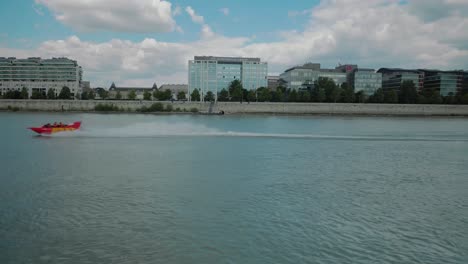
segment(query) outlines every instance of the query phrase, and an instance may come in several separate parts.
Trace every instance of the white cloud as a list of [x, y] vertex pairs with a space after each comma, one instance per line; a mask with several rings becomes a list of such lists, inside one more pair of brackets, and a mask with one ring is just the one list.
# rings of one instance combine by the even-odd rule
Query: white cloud
[[173, 11], [172, 14], [173, 16], [177, 16], [181, 14], [182, 12], [182, 10], [180, 6], [176, 6]]
[[222, 13], [226, 16], [228, 16], [230, 12], [229, 8], [224, 7], [226, 8], [221, 8], [220, 11]]
[[176, 28], [176, 24], [172, 16], [171, 7], [171, 3], [167, 1], [155, 0], [135, 0], [131, 1], [125, 0], [72, 0], [35, 0], [36, 4], [41, 4], [45, 6], [53, 12], [57, 20], [66, 25], [81, 31], [105, 30], [123, 32], [168, 32], [172, 31]]
[[[187, 10], [201, 26], [201, 39], [185, 43], [163, 42], [150, 38], [137, 42], [116, 39], [100, 43], [84, 41], [75, 36], [67, 39], [47, 41], [34, 50], [25, 50], [0, 48], [0, 53], [18, 57], [37, 56], [47, 57], [58, 56], [65, 56], [77, 59], [84, 69], [85, 78], [91, 80], [93, 84], [108, 87], [111, 82], [151, 86], [154, 81], [158, 84], [167, 83], [187, 83], [187, 61], [195, 55], [240, 56], [250, 56], [259, 57], [269, 63], [269, 72], [281, 72], [288, 67], [310, 61], [319, 62], [325, 67], [332, 67], [340, 63], [355, 63], [363, 67], [393, 67], [459, 69], [468, 69], [468, 31], [464, 30], [468, 25], [468, 18], [452, 13], [441, 16], [436, 20], [428, 21], [424, 20], [407, 5], [395, 0], [364, 0], [352, 3], [345, 0], [326, 0], [311, 11], [308, 23], [304, 25], [304, 29], [279, 32], [279, 40], [275, 42], [262, 42], [244, 37], [233, 38], [216, 34], [192, 8]], [[448, 2], [435, 6], [440, 9], [444, 9]]]
[[189, 14], [191, 18], [194, 23], [203, 24], [204, 22], [204, 17], [196, 14], [196, 13], [192, 7], [191, 6], [187, 6], [185, 10]]

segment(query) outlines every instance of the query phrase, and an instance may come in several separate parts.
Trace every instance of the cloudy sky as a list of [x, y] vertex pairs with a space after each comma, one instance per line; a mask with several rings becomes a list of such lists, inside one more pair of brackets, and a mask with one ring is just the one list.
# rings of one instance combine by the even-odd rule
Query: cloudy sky
[[167, 0], [1, 0], [0, 7], [0, 56], [8, 57], [12, 56], [21, 57], [40, 56], [46, 58], [64, 56], [77, 60], [84, 69], [84, 79], [92, 81], [92, 87], [101, 86], [108, 87], [113, 80], [117, 85], [133, 85], [150, 86], [155, 82], [159, 85], [166, 83], [187, 83], [187, 61], [197, 55], [236, 56], [253, 56], [269, 62], [269, 74], [278, 74], [288, 67], [308, 62], [320, 62], [323, 67], [333, 67], [338, 64], [353, 63], [365, 68], [396, 67], [453, 69], [468, 69], [468, 0], [296, 0], [292, 1], [250, 0]]

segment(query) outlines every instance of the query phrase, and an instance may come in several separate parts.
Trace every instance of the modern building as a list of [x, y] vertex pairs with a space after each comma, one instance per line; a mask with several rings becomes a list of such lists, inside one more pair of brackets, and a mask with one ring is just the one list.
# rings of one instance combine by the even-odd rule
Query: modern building
[[189, 66], [188, 78], [189, 82], [188, 87], [188, 92], [190, 95], [194, 89], [199, 89], [202, 100], [208, 91], [213, 92], [217, 101], [217, 94], [223, 89], [227, 89], [232, 81], [237, 80], [241, 81], [244, 88], [248, 90], [256, 89], [260, 87], [267, 87], [267, 80], [268, 64], [265, 62], [261, 62], [260, 58], [230, 57], [196, 56], [188, 62]]
[[455, 95], [462, 92], [464, 87], [464, 82], [468, 75], [468, 72], [462, 71], [447, 71], [433, 70], [421, 69], [419, 70], [424, 76], [424, 85], [423, 89], [426, 91], [429, 90], [433, 91], [434, 90], [438, 91], [441, 96]]
[[400, 91], [401, 85], [404, 81], [413, 81], [418, 91], [422, 91], [424, 84], [424, 73], [420, 71], [416, 70], [409, 69], [393, 68], [380, 68], [377, 72], [382, 74], [382, 88], [385, 90], [395, 90]]
[[313, 83], [321, 77], [327, 77], [333, 80], [335, 84], [340, 85], [347, 80], [347, 73], [340, 69], [322, 69], [319, 63], [308, 63], [301, 66], [296, 66], [288, 69], [280, 75], [280, 78], [285, 81], [288, 89], [293, 89], [297, 90], [301, 89], [305, 89], [313, 85]]
[[117, 99], [117, 95], [120, 94], [122, 100], [123, 99], [129, 99], [129, 95], [131, 91], [135, 92], [137, 101], [138, 100], [142, 100], [144, 97], [144, 93], [149, 91], [152, 95], [157, 89], [158, 91], [156, 83], [155, 85], [154, 83], [152, 87], [117, 87], [113, 82], [109, 89], [109, 99]]
[[374, 94], [376, 90], [382, 88], [382, 73], [377, 72], [376, 73], [374, 69], [354, 68], [351, 73], [349, 73], [348, 83], [353, 86], [355, 92], [363, 91], [365, 95], [370, 96]]
[[[159, 90], [163, 91], [168, 90], [170, 90], [172, 94], [172, 96], [174, 100], [179, 100], [178, 95], [180, 92], [184, 92], [186, 96], [185, 98], [188, 98], [188, 85], [186, 84], [164, 84], [160, 86]], [[183, 98], [180, 99], [183, 100]]]
[[19, 59], [12, 57], [6, 58], [0, 56], [0, 90], [2, 94], [12, 91], [21, 91], [23, 87], [27, 88], [30, 97], [33, 92], [39, 92], [47, 94], [50, 89], [54, 89], [57, 97], [63, 87], [69, 87], [71, 94], [76, 98], [80, 98], [82, 86], [82, 69], [75, 60], [71, 60], [67, 58], [62, 58], [42, 59], [38, 57], [33, 57], [25, 59]]
[[278, 86], [280, 86], [280, 77], [278, 76], [267, 76], [267, 86], [269, 89], [273, 91], [277, 89]]

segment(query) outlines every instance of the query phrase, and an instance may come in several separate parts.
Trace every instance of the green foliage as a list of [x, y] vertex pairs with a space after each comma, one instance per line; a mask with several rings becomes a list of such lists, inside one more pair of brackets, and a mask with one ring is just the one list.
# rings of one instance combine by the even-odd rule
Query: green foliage
[[205, 96], [204, 99], [206, 101], [210, 101], [208, 102], [214, 101], [215, 97], [214, 99], [214, 95], [213, 92], [209, 91], [208, 91]]
[[88, 97], [90, 100], [94, 100], [95, 98], [95, 92], [91, 90], [91, 91], [88, 92]]
[[144, 106], [137, 111], [141, 112], [163, 112], [164, 110], [164, 106], [163, 104], [158, 102], [159, 103], [153, 103], [150, 107], [146, 107]]
[[309, 91], [305, 90], [306, 91], [300, 91], [298, 92], [298, 96], [297, 101], [300, 102], [308, 102], [312, 99], [311, 98]]
[[97, 111], [109, 112], [116, 111], [120, 111], [119, 107], [115, 106], [117, 105], [109, 104], [97, 104], [96, 106], [95, 104], [94, 110]]
[[22, 99], [21, 92], [16, 90], [12, 91], [12, 90], [8, 91], [3, 95], [4, 100], [5, 99]]
[[380, 88], [375, 91], [375, 92], [369, 99], [370, 102], [373, 103], [384, 103], [385, 95], [385, 94], [382, 88]]
[[218, 101], [229, 101], [229, 93], [226, 89], [222, 89], [219, 94], [218, 97]]
[[367, 98], [367, 97], [363, 91], [359, 91], [355, 93], [355, 102], [358, 103], [365, 103]]
[[47, 98], [45, 93], [44, 92], [40, 92], [40, 91], [35, 90], [32, 92], [31, 99], [45, 99]]
[[243, 97], [243, 88], [242, 83], [238, 80], [233, 80], [229, 86], [229, 93], [231, 97], [231, 101], [242, 101]]
[[289, 91], [288, 96], [288, 102], [296, 102], [297, 100], [298, 94], [297, 96], [297, 91], [293, 89]]
[[64, 86], [61, 90], [59, 94], [58, 99], [63, 99], [67, 100], [71, 99], [71, 94], [70, 89], [66, 86]]
[[339, 96], [335, 90], [337, 87], [333, 80], [327, 77], [319, 77], [314, 83], [313, 95], [314, 101], [321, 102], [327, 101], [328, 102], [334, 102], [335, 98], [335, 97]]
[[192, 107], [194, 108], [190, 108], [190, 112], [195, 113], [197, 113], [199, 111], [198, 108]]
[[257, 100], [260, 102], [270, 102], [272, 97], [269, 89], [265, 87], [261, 87], [257, 89]]
[[100, 98], [103, 99], [107, 99], [109, 95], [108, 96], [108, 91], [101, 89], [99, 89], [98, 92]]
[[354, 96], [355, 96], [354, 89], [352, 86], [347, 84], [348, 83], [344, 83], [341, 85], [342, 95], [342, 102], [347, 103], [353, 103], [355, 99]]
[[122, 95], [121, 95], [120, 91], [117, 91], [116, 98], [117, 100], [121, 100], [122, 99]]
[[399, 103], [398, 102], [398, 95], [397, 91], [393, 90], [389, 91], [386, 91], [384, 94], [384, 103], [395, 104]]
[[418, 94], [414, 83], [410, 80], [407, 80], [402, 82], [399, 97], [399, 103], [404, 104], [413, 104], [417, 102], [417, 100]]
[[172, 112], [173, 110], [173, 106], [171, 104], [167, 104], [166, 107], [165, 111], [168, 112]]
[[20, 108], [15, 106], [16, 107], [13, 107], [9, 105], [7, 106], [7, 110], [15, 112], [20, 110]]
[[167, 89], [164, 91], [159, 90], [154, 92], [154, 97], [161, 101], [165, 101], [173, 99], [172, 98], [172, 94], [171, 90]]
[[88, 93], [84, 91], [85, 92], [82, 92], [81, 96], [81, 100], [88, 100]]
[[177, 95], [177, 100], [186, 100], [186, 93], [183, 91], [179, 91]]
[[179, 107], [178, 107], [174, 110], [177, 112], [181, 112], [181, 108]]
[[21, 98], [24, 99], [29, 99], [28, 89], [25, 87], [23, 87], [21, 91]]
[[256, 91], [254, 90], [250, 90], [249, 92], [248, 90], [247, 99], [249, 101], [255, 102], [256, 100]]
[[190, 97], [192, 102], [193, 101], [200, 101], [200, 94], [198, 90], [199, 89], [194, 89], [191, 94]]
[[136, 98], [136, 92], [133, 90], [132, 90], [128, 93], [127, 98], [127, 99], [131, 100], [135, 100]]
[[143, 95], [143, 99], [147, 101], [150, 101], [152, 96], [152, 95], [149, 91], [145, 91]]
[[56, 99], [55, 93], [55, 89], [51, 88], [47, 91], [47, 99], [54, 100], [52, 99]]

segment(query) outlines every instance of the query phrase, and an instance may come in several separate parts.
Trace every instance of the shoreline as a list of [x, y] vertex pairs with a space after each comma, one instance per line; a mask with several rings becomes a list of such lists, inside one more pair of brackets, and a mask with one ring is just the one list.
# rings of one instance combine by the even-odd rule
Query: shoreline
[[[223, 111], [225, 115], [244, 115], [283, 116], [362, 116], [377, 117], [381, 116], [396, 117], [459, 117], [464, 118], [468, 117], [468, 105], [434, 105], [412, 104], [355, 104], [333, 103], [290, 103], [256, 102], [251, 103], [227, 102], [220, 102], [213, 104], [206, 102], [129, 101], [125, 100], [118, 101], [114, 100], [18, 100], [0, 99], [0, 112], [40, 112], [73, 113], [132, 114], [175, 115], [220, 115], [219, 112]], [[150, 107], [153, 103], [158, 103], [162, 105], [163, 109], [170, 109], [170, 111], [163, 111], [139, 112], [140, 109]], [[112, 105], [117, 110], [109, 111], [96, 111], [95, 107], [99, 105]]]

